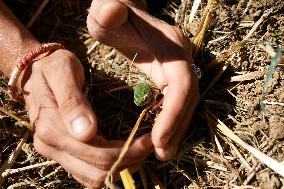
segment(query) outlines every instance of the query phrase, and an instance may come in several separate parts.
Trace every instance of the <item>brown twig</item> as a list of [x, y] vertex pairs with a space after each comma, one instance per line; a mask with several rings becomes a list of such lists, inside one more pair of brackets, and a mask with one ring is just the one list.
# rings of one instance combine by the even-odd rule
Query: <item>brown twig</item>
[[[208, 70], [213, 67], [213, 66], [222, 62], [229, 58], [230, 56], [241, 49], [241, 47], [242, 47], [249, 42], [248, 40], [251, 36], [256, 30], [261, 23], [263, 22], [266, 17], [268, 17], [271, 12], [270, 8], [269, 10], [267, 10], [265, 14], [263, 14], [261, 18], [256, 22], [252, 28], [248, 33], [243, 39], [243, 40], [228, 50], [224, 52], [219, 55], [214, 59], [210, 65], [209, 63], [205, 69], [206, 70]], [[228, 68], [229, 64], [224, 64], [222, 68], [218, 72], [208, 85], [207, 87], [201, 95], [201, 97], [202, 99], [215, 84], [220, 78], [226, 69]]]
[[249, 152], [255, 157], [259, 160], [277, 173], [282, 176], [284, 176], [284, 164], [281, 163], [272, 158], [250, 145], [245, 142], [228, 128], [224, 123], [220, 120], [207, 108], [206, 109], [207, 113], [215, 119], [218, 124], [217, 123], [217, 128], [226, 136], [232, 140], [237, 143], [243, 148], [247, 150]]
[[27, 166], [22, 168], [10, 169], [6, 169], [2, 174], [3, 177], [5, 177], [9, 175], [24, 171], [37, 168], [45, 166], [49, 166], [52, 165], [57, 164], [57, 162], [53, 160], [49, 161], [48, 161], [41, 163], [39, 163], [32, 165]]
[[36, 11], [35, 13], [28, 23], [26, 27], [28, 29], [30, 29], [34, 22], [38, 17], [41, 13], [42, 11], [49, 1], [50, 0], [43, 0], [43, 1]]
[[152, 106], [148, 106], [142, 111], [134, 127], [131, 132], [122, 149], [120, 153], [118, 158], [112, 166], [110, 170], [107, 175], [106, 179], [105, 180], [105, 184], [107, 188], [111, 188], [111, 189], [115, 188], [115, 185], [113, 183], [113, 176], [114, 174], [117, 170], [126, 154], [132, 142], [137, 131], [142, 120], [146, 113], [151, 107]]
[[243, 74], [244, 75], [239, 75], [231, 77], [229, 81], [230, 82], [238, 82], [251, 80], [255, 80], [261, 78], [263, 78], [266, 72], [266, 70], [259, 70], [257, 71], [251, 72]]
[[209, 0], [202, 18], [198, 28], [195, 36], [193, 40], [193, 44], [195, 45], [196, 49], [196, 51], [192, 53], [193, 55], [194, 58], [196, 54], [199, 48], [200, 48], [204, 38], [205, 33], [209, 25], [212, 15], [212, 14], [216, 7], [218, 3], [218, 1], [216, 0]]
[[22, 124], [22, 125], [26, 127], [30, 130], [34, 129], [33, 128], [32, 125], [25, 121], [24, 121], [15, 115], [11, 112], [2, 107], [0, 107], [0, 111], [10, 117], [14, 119], [18, 122]]
[[10, 156], [1, 167], [0, 170], [0, 187], [2, 186], [6, 178], [3, 174], [6, 170], [11, 168], [13, 165], [16, 159], [20, 153], [22, 149], [23, 144], [27, 141], [30, 134], [30, 132], [31, 131], [27, 130], [20, 140], [17, 146]]

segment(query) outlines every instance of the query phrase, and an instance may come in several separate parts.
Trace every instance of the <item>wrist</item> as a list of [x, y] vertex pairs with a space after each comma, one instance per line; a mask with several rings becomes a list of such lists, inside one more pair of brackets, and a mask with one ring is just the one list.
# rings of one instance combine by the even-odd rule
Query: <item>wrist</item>
[[3, 73], [8, 76], [16, 65], [22, 58], [24, 56], [34, 49], [41, 45], [31, 34], [17, 19], [12, 13], [5, 5], [1, 0], [0, 2], [0, 32], [1, 36], [0, 40], [1, 44], [0, 49], [0, 68]]
[[14, 67], [21, 61], [22, 61], [25, 56], [35, 49], [39, 47], [40, 47], [41, 43], [34, 39], [23, 37], [18, 37], [18, 35], [14, 37], [18, 38], [16, 40], [10, 40], [6, 42], [9, 44], [3, 44], [3, 45], [0, 51], [0, 56], [1, 56], [0, 60], [1, 64], [2, 64], [1, 69], [6, 76], [9, 76]]
[[26, 71], [29, 73], [31, 69], [26, 70], [27, 67], [32, 63], [40, 58], [41, 58], [50, 54], [57, 50], [61, 49], [65, 49], [63, 45], [56, 43], [48, 43], [46, 44], [42, 44], [36, 48], [31, 51], [22, 58], [13, 69], [11, 73], [10, 78], [8, 84], [8, 94], [13, 98], [17, 100], [22, 98], [17, 94], [17, 84], [19, 87], [19, 84], [24, 85], [23, 81], [21, 81], [24, 76]]

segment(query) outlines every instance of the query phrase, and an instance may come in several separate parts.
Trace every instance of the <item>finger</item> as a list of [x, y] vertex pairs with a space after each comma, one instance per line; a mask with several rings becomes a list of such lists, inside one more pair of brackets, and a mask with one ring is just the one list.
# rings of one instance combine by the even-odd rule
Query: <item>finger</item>
[[[81, 175], [72, 175], [74, 179], [78, 181], [80, 183], [85, 186], [89, 189], [94, 189], [98, 187], [95, 187], [89, 184], [92, 183], [89, 180], [85, 179], [83, 180]], [[141, 168], [142, 164], [136, 164], [132, 165], [128, 167], [127, 168], [128, 169], [130, 173], [134, 173], [138, 171]], [[122, 167], [124, 168], [119, 168], [117, 172], [113, 175], [113, 181], [115, 182], [121, 180], [121, 178], [119, 172], [126, 168], [126, 167]]]
[[[73, 149], [69, 148], [69, 153], [90, 164], [94, 165], [99, 168], [103, 170], [109, 170], [113, 164], [118, 158], [125, 141], [104, 141], [98, 146], [80, 146], [75, 143]], [[126, 166], [137, 163], [141, 162], [147, 157], [148, 157], [151, 152], [153, 152], [153, 145], [151, 139], [149, 135], [134, 140], [127, 153], [121, 162], [120, 166]], [[95, 139], [93, 143], [98, 143]], [[83, 152], [82, 147], [86, 148]]]
[[[131, 23], [129, 23], [128, 16], [128, 8], [123, 4], [116, 0], [107, 0], [103, 1], [99, 0], [93, 0], [87, 19], [87, 26], [90, 33], [95, 39], [105, 44], [119, 49], [124, 49], [121, 51], [126, 51], [135, 49], [135, 54], [141, 49], [145, 49], [145, 44]], [[115, 9], [106, 13], [103, 9], [110, 9]], [[116, 14], [122, 14], [119, 16]]]
[[[107, 141], [97, 135], [91, 142], [87, 143], [83, 143], [74, 139], [68, 135], [67, 130], [62, 126], [63, 122], [58, 121], [59, 117], [58, 113], [52, 108], [40, 108], [40, 115], [36, 123], [35, 135], [39, 138], [45, 143], [51, 145], [76, 157], [100, 169], [105, 170], [109, 170], [109, 169], [118, 157], [122, 147], [124, 145], [124, 141]], [[153, 146], [150, 135], [145, 135], [135, 140], [134, 140], [126, 156], [123, 160], [122, 165], [127, 165], [139, 162], [147, 157], [153, 150]]]
[[173, 132], [171, 133], [172, 137], [170, 138], [166, 147], [158, 148], [155, 149], [156, 154], [158, 157], [162, 157], [163, 160], [171, 159], [176, 153], [180, 144], [183, 139], [185, 135], [192, 117], [192, 115], [198, 103], [199, 99], [198, 81], [197, 77], [193, 77], [192, 80], [192, 84], [190, 89], [190, 93], [191, 93], [188, 100], [184, 105], [185, 112], [181, 118], [180, 117], [180, 122], [176, 126], [177, 129]]
[[116, 28], [120, 26], [125, 23], [128, 17], [128, 12], [127, 7], [116, 0], [93, 0], [92, 3], [90, 10], [90, 14], [100, 26], [107, 29], [111, 29]]
[[[63, 166], [65, 170], [72, 174], [75, 178], [78, 181], [89, 188], [101, 188], [104, 182], [108, 170], [101, 170], [65, 152], [59, 150], [42, 142], [39, 138], [35, 137], [34, 138], [34, 144], [35, 148], [39, 153], [56, 161], [61, 165]], [[127, 167], [131, 173], [138, 171], [142, 164], [140, 161], [140, 163], [134, 164], [129, 164]], [[126, 167], [121, 166], [118, 170], [114, 177], [115, 180], [119, 180], [119, 176], [118, 175], [119, 171], [120, 171], [126, 168]]]
[[86, 187], [85, 189], [98, 189], [103, 187], [98, 187], [100, 188], [93, 186], [92, 186], [86, 181], [81, 179], [80, 176], [81, 175], [75, 176], [73, 173], [72, 177], [78, 182], [82, 185]]
[[[188, 101], [191, 99], [192, 91], [189, 90], [192, 88], [192, 78], [187, 65], [187, 61], [177, 61], [179, 62], [165, 63], [163, 65], [163, 69], [164, 67], [166, 77], [168, 81], [168, 87], [165, 96], [161, 112], [158, 116], [154, 125], [152, 132], [152, 137], [153, 143], [155, 147], [155, 151], [158, 158], [162, 160], [166, 160], [170, 158], [171, 154], [166, 154], [167, 151], [165, 150], [170, 144], [169, 142], [176, 132], [177, 130], [184, 120], [183, 119], [187, 109], [188, 104], [192, 102]], [[159, 153], [163, 151], [166, 153]], [[175, 69], [175, 72], [171, 71]], [[157, 150], [161, 148], [163, 150]]]
[[63, 151], [61, 151], [48, 145], [47, 145], [38, 138], [34, 136], [34, 144], [35, 148], [39, 153], [56, 161], [61, 165], [63, 166], [65, 170], [73, 175], [79, 175], [80, 180], [87, 181], [87, 183], [95, 188], [101, 188], [103, 184], [105, 178], [107, 174], [107, 172], [90, 165], [83, 161], [74, 157], [67, 153]]
[[[28, 111], [28, 113], [31, 125], [33, 125], [36, 120], [38, 116], [40, 103], [39, 103], [38, 99], [34, 98], [34, 92], [37, 92], [37, 90], [35, 90], [35, 85], [33, 85], [33, 81], [38, 81], [39, 83], [43, 83], [46, 81], [40, 76], [42, 76], [34, 67], [35, 64], [31, 65], [30, 64], [28, 69], [27, 69], [23, 78], [24, 81], [25, 79], [25, 84], [23, 88], [23, 92], [25, 101], [26, 108]], [[27, 77], [26, 79], [27, 74], [29, 77], [29, 81], [27, 81]]]
[[[144, 159], [149, 156], [149, 154], [153, 152], [154, 151], [154, 147], [151, 139], [151, 135], [150, 134], [146, 134], [142, 136], [133, 140], [131, 145], [129, 149], [128, 150], [126, 157], [124, 159], [124, 163], [123, 161], [122, 166], [127, 165], [127, 162], [131, 162], [136, 163]], [[124, 146], [125, 142], [125, 141], [122, 141]]]
[[[42, 65], [43, 69], [43, 74], [57, 104], [59, 109], [60, 118], [57, 119], [62, 119], [70, 134], [77, 140], [83, 141], [87, 141], [91, 139], [96, 133], [96, 128], [97, 124], [95, 115], [92, 109], [81, 91], [81, 87], [83, 80], [83, 72], [82, 67], [79, 61], [73, 54], [66, 51], [62, 52], [60, 49], [44, 59], [45, 63]], [[38, 90], [41, 90], [43, 84], [39, 82], [38, 86]], [[37, 98], [42, 99], [42, 96]], [[59, 57], [61, 58], [54, 58]]]
[[[92, 143], [86, 144], [79, 144], [74, 142], [72, 146], [68, 145], [71, 143], [65, 143], [64, 148], [68, 150], [68, 152], [78, 158], [103, 170], [109, 170], [113, 164], [118, 158], [125, 141], [117, 141], [119, 140], [107, 141], [102, 139], [96, 136]], [[127, 166], [133, 164], [140, 163], [146, 159], [149, 155], [154, 150], [150, 135], [145, 135], [133, 141], [127, 153], [121, 162], [119, 166]]]
[[[184, 137], [189, 126], [190, 121], [192, 117], [192, 116], [195, 106], [190, 103], [187, 105], [187, 109], [186, 112], [182, 118], [181, 117], [182, 122], [177, 126], [178, 128], [173, 134], [172, 132], [172, 136], [169, 141], [167, 147], [163, 148], [156, 148], [155, 150], [155, 154], [159, 157], [163, 157], [163, 160], [170, 159], [175, 155], [180, 145], [180, 144]], [[190, 100], [190, 102], [193, 102], [195, 100]]]

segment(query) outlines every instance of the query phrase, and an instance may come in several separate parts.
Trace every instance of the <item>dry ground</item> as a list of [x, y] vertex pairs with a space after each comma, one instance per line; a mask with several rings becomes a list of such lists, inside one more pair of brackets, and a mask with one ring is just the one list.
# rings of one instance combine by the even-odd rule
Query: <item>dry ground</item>
[[[203, 96], [194, 116], [187, 135], [176, 158], [168, 162], [158, 162], [153, 155], [143, 165], [149, 188], [154, 188], [152, 184], [158, 181], [166, 188], [284, 188], [284, 178], [269, 168], [242, 147], [224, 135], [216, 128], [217, 124], [208, 113], [208, 109], [245, 142], [276, 160], [280, 162], [284, 162], [284, 61], [280, 62], [273, 72], [273, 77], [267, 90], [263, 93], [264, 81], [271, 63], [271, 56], [258, 45], [264, 41], [278, 44], [283, 50], [284, 28], [284, 2], [280, 0], [252, 0], [248, 1], [240, 0], [220, 0], [209, 25], [202, 48], [196, 56], [195, 61], [205, 71], [200, 83], [200, 90]], [[86, 29], [85, 21], [90, 1], [77, 1], [51, 0], [30, 29], [33, 34], [42, 42], [51, 41], [61, 42], [79, 57], [86, 71], [86, 81], [84, 91], [97, 113], [101, 134], [108, 138], [126, 138], [142, 109], [134, 106], [132, 92], [127, 90], [109, 91], [136, 82], [141, 75], [118, 53], [114, 49], [98, 44], [91, 53], [87, 53], [94, 45]], [[5, 91], [7, 81], [3, 76], [0, 84], [1, 106], [14, 115], [0, 114], [0, 133], [1, 151], [0, 155], [1, 173], [6, 169], [5, 162], [9, 162], [13, 169], [25, 168], [5, 177], [2, 188], [80, 188], [81, 186], [57, 164], [51, 164], [35, 168], [27, 167], [45, 162], [50, 163], [35, 151], [32, 145], [32, 137], [25, 141], [26, 130], [19, 121], [15, 121], [13, 115], [27, 121], [27, 116], [23, 105], [10, 100]], [[191, 27], [186, 27], [184, 20], [190, 13], [192, 1], [181, 1], [177, 0], [169, 3], [161, 11], [154, 7], [152, 11], [155, 15], [173, 24], [179, 25], [192, 38], [195, 34], [194, 28], [199, 24], [207, 2], [203, 0]], [[219, 63], [219, 67], [227, 65], [226, 70], [211, 89], [207, 90], [210, 82], [215, 78], [218, 72], [218, 68], [208, 69], [215, 57], [236, 46], [246, 35], [257, 21], [263, 18], [258, 27], [249, 39], [250, 41], [242, 45]], [[27, 24], [38, 8], [42, 1], [14, 0], [6, 0], [7, 4], [24, 24]], [[150, 130], [155, 115], [149, 114], [142, 122], [138, 134], [144, 133]], [[137, 188], [144, 188], [139, 174], [134, 174]], [[22, 139], [24, 144], [16, 151], [20, 154], [13, 153]], [[266, 104], [266, 111], [262, 110], [260, 106], [261, 101]], [[16, 155], [15, 160], [9, 161], [11, 155]], [[267, 12], [266, 18], [261, 16]]]

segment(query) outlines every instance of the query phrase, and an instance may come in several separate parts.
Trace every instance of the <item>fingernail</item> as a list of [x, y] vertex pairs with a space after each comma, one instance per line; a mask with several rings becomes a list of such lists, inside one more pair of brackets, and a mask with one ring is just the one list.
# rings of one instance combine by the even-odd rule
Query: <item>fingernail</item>
[[78, 118], [73, 121], [72, 122], [72, 131], [77, 134], [83, 133], [83, 132], [87, 130], [91, 123], [89, 119], [85, 117], [80, 117]]
[[167, 86], [162, 90], [162, 94], [165, 95], [166, 95], [166, 94], [168, 90], [168, 86]]

